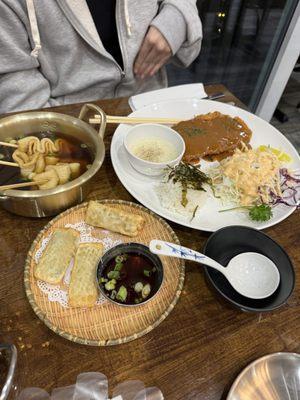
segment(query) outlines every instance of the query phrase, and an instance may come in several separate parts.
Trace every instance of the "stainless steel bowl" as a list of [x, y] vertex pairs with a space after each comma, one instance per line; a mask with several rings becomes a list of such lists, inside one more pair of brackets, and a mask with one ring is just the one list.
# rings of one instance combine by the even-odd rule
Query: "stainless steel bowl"
[[8, 367], [7, 372], [6, 379], [1, 389], [0, 387], [0, 400], [4, 400], [8, 399], [11, 392], [13, 388], [14, 377], [16, 369], [17, 359], [17, 351], [16, 347], [12, 344], [0, 344], [0, 352], [2, 356], [2, 352], [7, 354], [3, 355], [3, 356], [6, 360], [8, 354], [10, 360], [7, 360]]
[[[106, 117], [103, 111], [98, 107], [92, 104], [85, 104], [77, 118], [63, 114], [45, 111], [39, 112], [31, 112], [18, 114], [0, 119], [0, 141], [4, 141], [6, 137], [15, 138], [25, 134], [29, 135], [33, 133], [45, 131], [56, 132], [60, 132], [66, 136], [75, 137], [87, 145], [93, 157], [93, 162], [91, 166], [83, 175], [72, 181], [49, 190], [9, 190], [0, 193], [0, 202], [5, 209], [16, 214], [28, 217], [43, 217], [55, 215], [70, 207], [82, 202], [88, 193], [90, 180], [97, 172], [103, 163], [105, 155], [105, 149], [103, 139], [106, 126]], [[97, 112], [101, 115], [101, 124], [98, 132], [90, 125], [83, 120], [90, 109]]]
[[256, 360], [244, 369], [236, 379], [232, 386], [228, 395], [227, 400], [295, 400], [300, 398], [300, 354], [279, 352], [265, 356]]

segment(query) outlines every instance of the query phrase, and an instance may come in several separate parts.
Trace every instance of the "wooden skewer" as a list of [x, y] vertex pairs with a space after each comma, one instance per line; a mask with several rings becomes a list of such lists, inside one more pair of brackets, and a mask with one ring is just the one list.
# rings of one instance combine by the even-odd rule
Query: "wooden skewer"
[[15, 184], [6, 185], [0, 186], [0, 191], [11, 190], [26, 187], [42, 185], [43, 184], [47, 182], [45, 181], [32, 182], [34, 181], [30, 182], [27, 182]]
[[[135, 117], [113, 116], [107, 116], [107, 123], [118, 124], [122, 123], [129, 124], [151, 123], [165, 124], [169, 125], [176, 124], [182, 121], [183, 120], [178, 119], [166, 118], [149, 118]], [[95, 115], [94, 118], [89, 120], [90, 124], [95, 124], [100, 123], [100, 119], [99, 115]]]
[[4, 142], [0, 141], [0, 145], [9, 147], [18, 148], [18, 145], [17, 144], [7, 143], [9, 142]]
[[8, 166], [17, 167], [19, 168], [19, 164], [12, 162], [0, 160], [0, 165], [4, 165]]

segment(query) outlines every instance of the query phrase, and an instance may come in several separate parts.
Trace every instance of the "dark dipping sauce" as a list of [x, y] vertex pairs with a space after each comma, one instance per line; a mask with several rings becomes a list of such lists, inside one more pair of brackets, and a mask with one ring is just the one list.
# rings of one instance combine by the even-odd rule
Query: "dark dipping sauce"
[[[59, 133], [55, 133], [46, 131], [48, 132], [33, 133], [23, 136], [34, 136], [40, 138], [38, 139], [48, 138], [54, 141], [57, 139], [62, 139], [60, 151], [54, 155], [59, 158], [60, 163], [80, 163], [80, 176], [87, 170], [87, 166], [92, 164], [93, 160], [92, 154], [84, 143], [73, 137]], [[28, 180], [22, 177], [20, 173], [20, 169], [15, 167], [0, 165], [0, 186], [25, 182]], [[14, 148], [0, 145], [0, 156], [1, 160], [14, 162], [12, 155], [16, 149]], [[18, 189], [20, 190], [36, 190], [35, 186]], [[16, 140], [21, 139], [21, 137], [15, 138]]]
[[146, 256], [139, 253], [132, 252], [130, 253], [123, 253], [109, 260], [102, 272], [99, 283], [107, 297], [121, 304], [139, 304], [147, 300], [152, 297], [155, 291], [154, 289], [157, 285], [157, 268], [153, 262]]

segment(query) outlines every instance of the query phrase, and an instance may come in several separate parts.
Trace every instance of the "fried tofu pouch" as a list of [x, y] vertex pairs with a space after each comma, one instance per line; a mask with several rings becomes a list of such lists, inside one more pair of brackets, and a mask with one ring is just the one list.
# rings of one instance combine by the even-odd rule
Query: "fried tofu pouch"
[[35, 278], [46, 282], [50, 284], [59, 284], [62, 280], [71, 261], [75, 254], [77, 244], [80, 234], [76, 231], [72, 229], [60, 228], [62, 229], [55, 229], [46, 248], [41, 257], [34, 271]]
[[141, 216], [131, 213], [126, 212], [97, 202], [98, 201], [90, 201], [88, 207], [86, 215], [86, 223], [93, 226], [99, 227], [125, 235], [133, 237], [138, 235], [142, 228], [144, 224], [145, 220]]
[[74, 307], [93, 307], [98, 298], [98, 288], [96, 276], [97, 267], [100, 259], [103, 253], [103, 245], [100, 243], [81, 243], [78, 247], [75, 257], [74, 265], [71, 276], [71, 280], [69, 290], [69, 306]]

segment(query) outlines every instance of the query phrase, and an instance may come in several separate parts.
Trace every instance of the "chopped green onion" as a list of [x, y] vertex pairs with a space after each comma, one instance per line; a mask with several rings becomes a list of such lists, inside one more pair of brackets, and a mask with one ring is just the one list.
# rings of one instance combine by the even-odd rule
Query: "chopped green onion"
[[124, 260], [123, 256], [117, 256], [115, 259], [116, 263], [122, 263]]
[[142, 292], [143, 288], [143, 284], [142, 282], [138, 282], [134, 285], [134, 289], [136, 293], [138, 293]]
[[109, 279], [119, 279], [120, 277], [120, 272], [118, 271], [109, 271], [107, 275]]
[[123, 264], [121, 263], [117, 263], [114, 268], [115, 271], [121, 271], [121, 270], [123, 266]]
[[152, 272], [151, 270], [144, 270], [143, 273], [146, 277], [150, 277]]
[[105, 289], [108, 291], [114, 290], [115, 288], [115, 283], [112, 279], [111, 281], [108, 281], [105, 285]]
[[100, 283], [105, 283], [109, 280], [108, 279], [101, 277], [100, 279]]
[[148, 297], [151, 291], [151, 288], [150, 284], [146, 284], [143, 288], [142, 293], [142, 298], [145, 299]]
[[117, 291], [116, 290], [112, 290], [110, 297], [113, 301], [116, 297], [117, 293]]
[[125, 302], [127, 297], [127, 291], [126, 287], [122, 286], [121, 286], [118, 291], [117, 296], [116, 294], [116, 299], [122, 302]]

